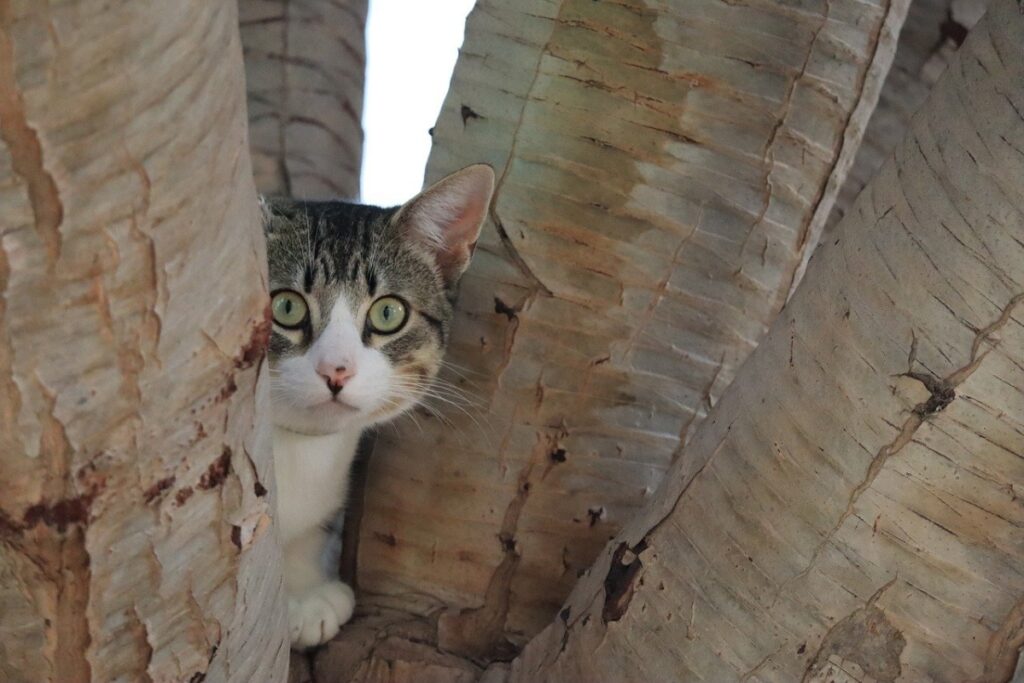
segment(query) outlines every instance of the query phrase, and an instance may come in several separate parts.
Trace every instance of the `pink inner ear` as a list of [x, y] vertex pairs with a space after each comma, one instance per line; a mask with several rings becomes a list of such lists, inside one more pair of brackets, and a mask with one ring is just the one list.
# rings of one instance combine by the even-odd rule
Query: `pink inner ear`
[[406, 219], [413, 235], [433, 251], [435, 259], [447, 284], [454, 284], [467, 266], [487, 213], [494, 185], [494, 174], [488, 165], [474, 165], [466, 168], [439, 181], [405, 205], [399, 215]]

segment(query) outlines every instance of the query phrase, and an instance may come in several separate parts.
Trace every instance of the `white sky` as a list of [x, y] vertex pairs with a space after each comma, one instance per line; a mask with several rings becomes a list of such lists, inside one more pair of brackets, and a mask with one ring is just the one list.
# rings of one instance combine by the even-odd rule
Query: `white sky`
[[363, 121], [365, 135], [361, 181], [361, 201], [368, 204], [391, 205], [402, 203], [421, 189], [431, 141], [428, 131], [435, 123], [449, 85], [451, 74], [463, 39], [465, 19], [475, 0], [370, 0], [366, 32], [367, 60]]

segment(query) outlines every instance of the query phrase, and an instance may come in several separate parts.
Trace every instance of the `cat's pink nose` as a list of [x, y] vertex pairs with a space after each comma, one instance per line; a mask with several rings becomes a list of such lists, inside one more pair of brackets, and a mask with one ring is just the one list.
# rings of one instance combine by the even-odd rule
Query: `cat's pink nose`
[[348, 381], [354, 376], [355, 372], [354, 368], [349, 365], [336, 365], [326, 362], [321, 362], [317, 367], [317, 371], [325, 380], [328, 388], [335, 397], [343, 388]]

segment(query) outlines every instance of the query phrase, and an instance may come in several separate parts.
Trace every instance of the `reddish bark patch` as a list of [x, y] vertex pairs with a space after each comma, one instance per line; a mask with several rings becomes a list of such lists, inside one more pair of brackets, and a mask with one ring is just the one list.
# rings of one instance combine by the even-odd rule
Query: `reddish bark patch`
[[227, 477], [231, 470], [231, 461], [232, 451], [230, 447], [225, 445], [220, 456], [211, 464], [206, 472], [202, 476], [197, 487], [202, 490], [208, 490], [220, 486]]
[[173, 485], [176, 479], [174, 475], [172, 475], [159, 480], [145, 490], [144, 494], [145, 502], [149, 504], [159, 497], [161, 494]]
[[232, 396], [237, 390], [237, 385], [234, 378], [234, 375], [229, 375], [226, 383], [220, 392], [217, 398], [218, 403], [226, 400]]
[[94, 494], [87, 494], [72, 498], [64, 499], [49, 504], [44, 501], [29, 507], [25, 512], [23, 518], [23, 528], [30, 528], [40, 523], [53, 527], [62, 532], [72, 525], [76, 524], [87, 525], [89, 521], [89, 510], [94, 498]]
[[191, 487], [184, 487], [177, 492], [175, 496], [175, 501], [179, 506], [184, 505], [185, 502], [193, 495], [194, 491]]
[[272, 329], [272, 314], [269, 304], [265, 307], [263, 320], [255, 325], [249, 341], [244, 345], [235, 360], [235, 367], [240, 370], [250, 368], [263, 358], [269, 343]]

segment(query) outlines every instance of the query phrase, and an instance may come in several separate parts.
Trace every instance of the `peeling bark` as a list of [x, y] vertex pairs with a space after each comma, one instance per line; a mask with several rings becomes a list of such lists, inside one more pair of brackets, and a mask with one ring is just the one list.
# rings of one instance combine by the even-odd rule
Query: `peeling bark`
[[6, 681], [243, 681], [284, 678], [287, 654], [277, 550], [270, 533], [269, 501], [255, 486], [271, 477], [268, 441], [256, 425], [265, 403], [261, 364], [266, 302], [264, 253], [246, 140], [241, 50], [232, 2], [86, 2], [57, 4], [9, 0], [0, 4], [0, 428], [0, 679]]
[[251, 150], [257, 188], [262, 193], [308, 199], [354, 198], [358, 196], [363, 136], [361, 126], [365, 56], [364, 31], [368, 0], [239, 0], [240, 24], [245, 53]]

